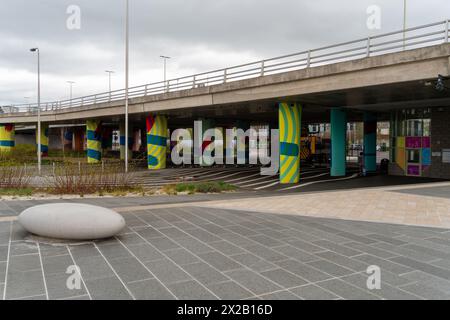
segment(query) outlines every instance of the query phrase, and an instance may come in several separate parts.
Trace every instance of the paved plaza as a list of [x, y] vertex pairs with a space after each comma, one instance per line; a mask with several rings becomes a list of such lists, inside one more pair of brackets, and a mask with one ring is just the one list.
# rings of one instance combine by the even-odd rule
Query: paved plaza
[[[156, 198], [151, 201], [145, 198], [77, 200], [86, 203], [102, 204], [106, 207], [115, 208], [125, 216], [127, 228], [114, 238], [94, 242], [50, 244], [44, 239], [38, 239], [28, 234], [17, 224], [16, 216], [22, 209], [40, 201], [0, 201], [0, 210], [3, 214], [0, 224], [0, 293], [4, 299], [450, 299], [450, 229], [313, 217], [295, 214], [259, 212], [256, 205], [265, 199], [253, 199], [254, 211], [241, 209], [231, 210], [225, 208], [227, 202], [247, 202], [241, 194], [204, 197], [200, 196], [186, 197]], [[381, 268], [381, 289], [368, 290], [366, 269], [373, 264]], [[67, 283], [71, 274], [66, 273], [69, 267], [77, 265], [81, 270], [80, 288], [69, 289]]]

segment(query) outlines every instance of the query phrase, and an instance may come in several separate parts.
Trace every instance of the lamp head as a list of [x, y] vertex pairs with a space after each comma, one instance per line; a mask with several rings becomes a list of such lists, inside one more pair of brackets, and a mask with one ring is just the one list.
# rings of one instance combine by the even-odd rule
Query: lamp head
[[39, 50], [38, 48], [31, 48], [30, 50], [31, 52], [35, 52]]

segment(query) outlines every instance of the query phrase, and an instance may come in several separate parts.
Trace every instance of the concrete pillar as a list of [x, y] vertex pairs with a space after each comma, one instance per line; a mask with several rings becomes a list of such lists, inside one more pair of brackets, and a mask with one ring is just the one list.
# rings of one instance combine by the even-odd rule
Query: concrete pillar
[[88, 163], [93, 164], [101, 162], [102, 154], [102, 147], [101, 122], [98, 120], [87, 120], [86, 124], [87, 138], [87, 151]]
[[151, 115], [146, 118], [147, 132], [147, 146], [148, 164], [148, 168], [153, 170], [162, 169], [166, 168], [167, 144], [167, 133], [168, 129], [167, 122], [167, 117], [160, 115], [155, 116]]
[[363, 150], [364, 162], [364, 167], [367, 172], [375, 172], [377, 167], [376, 160], [376, 153], [377, 131], [377, 120], [375, 115], [369, 112], [364, 112], [364, 143], [363, 141], [364, 146]]
[[0, 124], [0, 153], [7, 154], [7, 153], [11, 153], [13, 149], [15, 146], [15, 128], [14, 124]]
[[[41, 155], [42, 157], [46, 157], [48, 156], [49, 146], [49, 125], [46, 123], [41, 123]], [[36, 127], [36, 146], [38, 146], [38, 130]]]
[[[121, 160], [125, 160], [125, 123], [121, 122], [119, 127], [120, 137], [120, 158]], [[131, 150], [133, 143], [132, 131], [130, 126], [129, 125], [128, 132], [128, 159], [132, 159], [132, 154]]]
[[347, 126], [346, 113], [343, 109], [337, 108], [331, 109], [331, 176], [346, 176], [346, 140]]
[[280, 184], [298, 183], [300, 178], [300, 146], [301, 124], [301, 120], [302, 108], [300, 104], [294, 103], [279, 103], [279, 124], [280, 146]]

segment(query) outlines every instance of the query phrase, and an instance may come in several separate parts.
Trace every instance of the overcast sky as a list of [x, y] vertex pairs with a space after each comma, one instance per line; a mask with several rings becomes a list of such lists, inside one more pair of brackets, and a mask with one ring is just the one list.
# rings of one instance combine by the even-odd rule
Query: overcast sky
[[[403, 22], [403, 0], [160, 0], [130, 0], [130, 85], [137, 85], [163, 80], [163, 64], [160, 55], [167, 55], [173, 57], [168, 63], [168, 77], [172, 78], [248, 62], [277, 55], [290, 53], [367, 36], [401, 29]], [[113, 76], [113, 89], [124, 88], [124, 0], [0, 0], [0, 105], [19, 103], [36, 101], [36, 58], [28, 49], [37, 46], [41, 49], [42, 101], [50, 101], [69, 98], [68, 80], [75, 81], [73, 97], [108, 91], [108, 80], [107, 69], [117, 71]], [[407, 26], [416, 26], [450, 18], [450, 0], [408, 0]], [[381, 30], [369, 30], [366, 25], [367, 17], [366, 8], [371, 5], [378, 5], [381, 9]], [[65, 24], [70, 15], [65, 12], [70, 5], [78, 5], [81, 10], [81, 29], [69, 30]]]

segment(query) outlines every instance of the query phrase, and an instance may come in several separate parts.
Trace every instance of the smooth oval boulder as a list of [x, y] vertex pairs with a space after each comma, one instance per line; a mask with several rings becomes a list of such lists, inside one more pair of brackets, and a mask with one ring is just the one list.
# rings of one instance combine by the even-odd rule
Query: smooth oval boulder
[[18, 218], [19, 223], [29, 232], [40, 236], [52, 238], [72, 240], [90, 240], [108, 238], [120, 232], [125, 226], [125, 220], [121, 215], [112, 210], [105, 208], [91, 205], [70, 203], [58, 203], [54, 204], [49, 204], [34, 206], [23, 211]]

